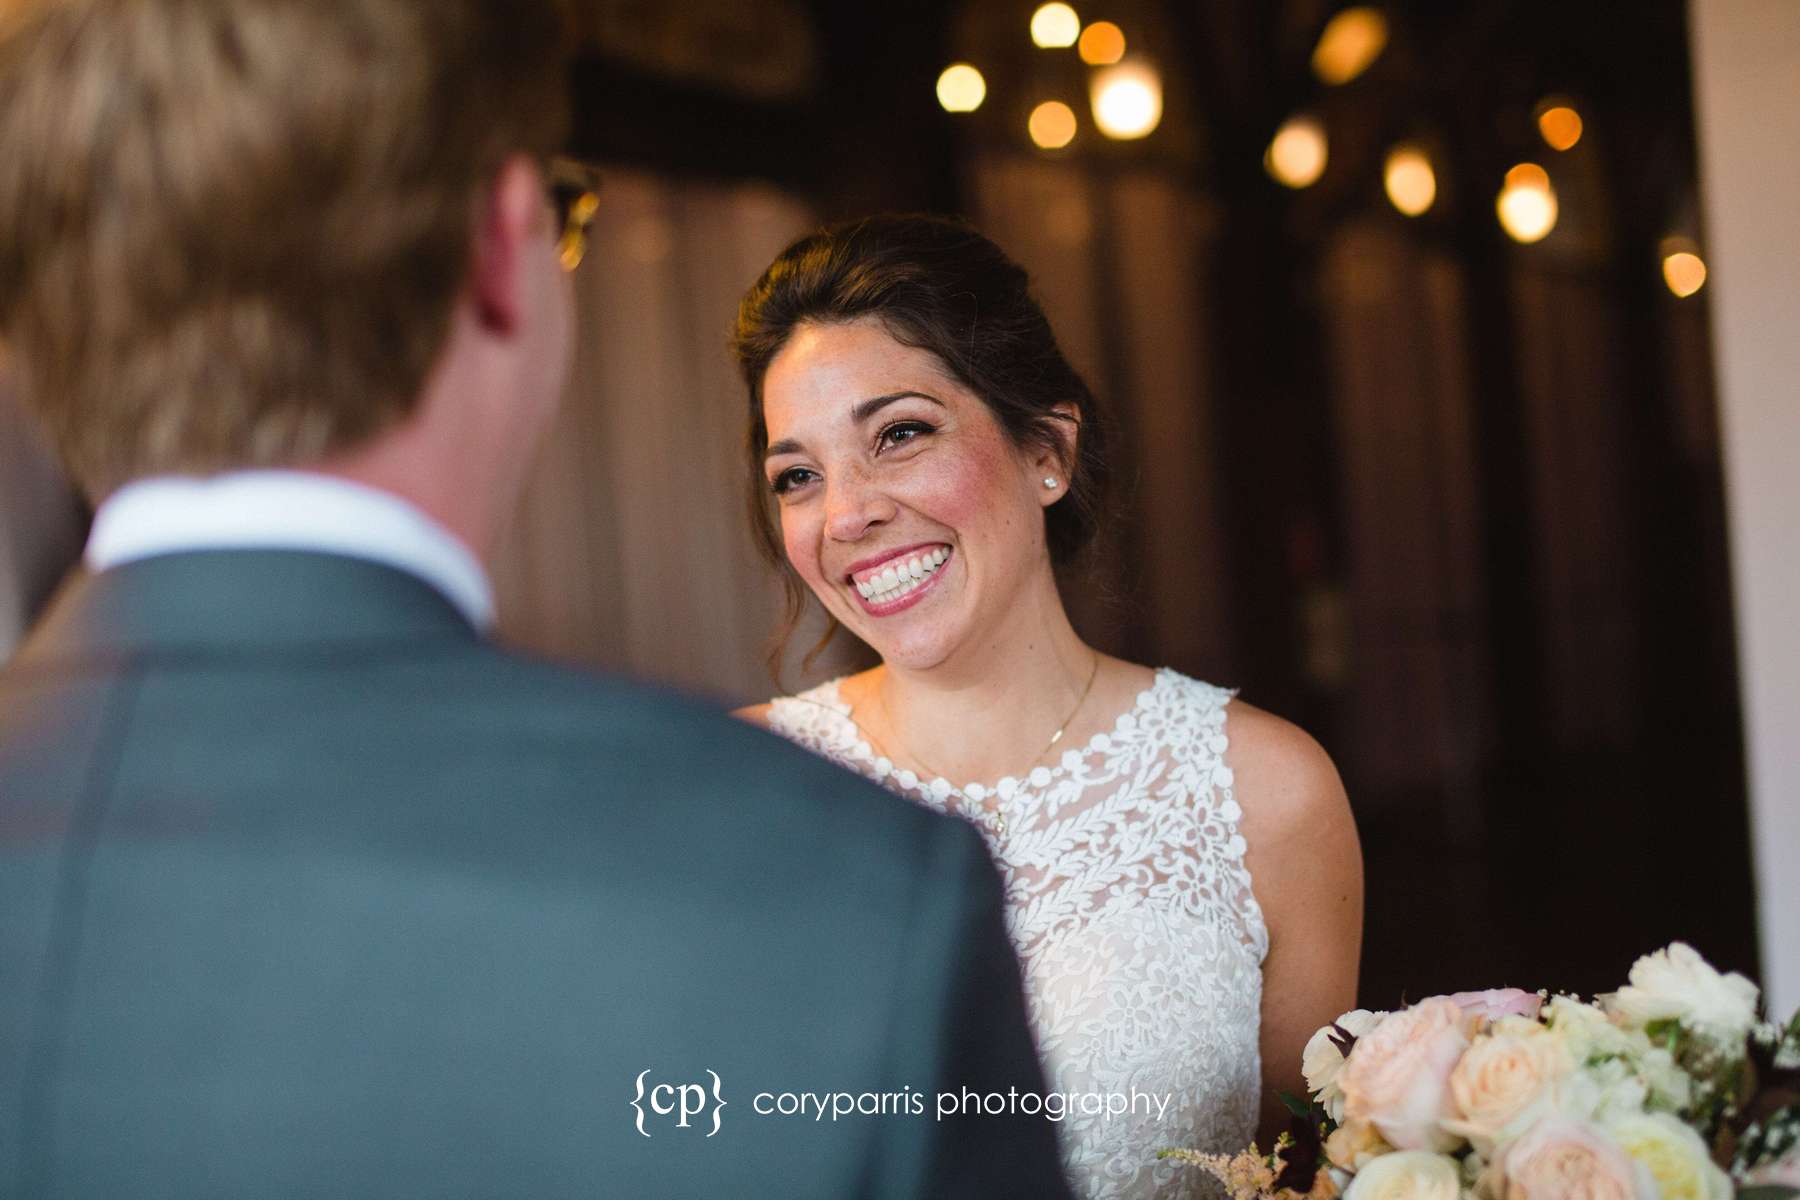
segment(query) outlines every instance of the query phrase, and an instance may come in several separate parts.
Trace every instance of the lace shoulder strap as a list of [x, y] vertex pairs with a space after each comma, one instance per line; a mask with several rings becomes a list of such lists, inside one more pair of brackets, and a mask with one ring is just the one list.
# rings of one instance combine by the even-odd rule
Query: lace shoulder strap
[[1242, 810], [1235, 796], [1234, 773], [1225, 760], [1229, 746], [1228, 708], [1237, 691], [1176, 674], [1167, 704], [1148, 718], [1164, 725], [1159, 737], [1172, 769], [1191, 799], [1198, 828], [1197, 850], [1201, 860], [1200, 883], [1207, 900], [1233, 914], [1243, 938], [1261, 961], [1269, 949], [1267, 928], [1245, 859], [1248, 846], [1240, 830]]
[[840, 679], [833, 679], [800, 693], [772, 699], [768, 713], [769, 728], [774, 732], [805, 749], [859, 771], [872, 757], [872, 751], [850, 716], [850, 706], [840, 698], [838, 690]]

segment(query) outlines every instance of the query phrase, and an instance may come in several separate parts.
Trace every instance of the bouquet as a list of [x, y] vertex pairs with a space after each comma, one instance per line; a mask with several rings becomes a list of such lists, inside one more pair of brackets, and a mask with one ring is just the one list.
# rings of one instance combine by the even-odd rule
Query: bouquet
[[1161, 1156], [1195, 1164], [1220, 1179], [1234, 1200], [1518, 1200], [1733, 1200], [1787, 1200], [1800, 1195], [1800, 1013], [1784, 1027], [1758, 1020], [1758, 989], [1740, 974], [1720, 974], [1689, 946], [1679, 943], [1637, 960], [1625, 987], [1592, 1000], [1507, 989], [1433, 997], [1392, 1013], [1358, 1010], [1344, 1014], [1309, 1040], [1302, 1065], [1309, 1095], [1285, 1098], [1294, 1120], [1267, 1155], [1252, 1147], [1234, 1156], [1171, 1149]]

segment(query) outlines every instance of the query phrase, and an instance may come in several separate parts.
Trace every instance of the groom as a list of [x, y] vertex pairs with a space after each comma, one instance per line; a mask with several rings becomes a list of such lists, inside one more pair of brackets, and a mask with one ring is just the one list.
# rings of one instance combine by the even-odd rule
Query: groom
[[28, 1197], [1060, 1196], [1052, 1129], [1037, 1118], [941, 1115], [940, 1099], [1042, 1092], [993, 868], [970, 828], [903, 803], [745, 726], [661, 693], [509, 656], [485, 639], [493, 608], [484, 568], [551, 418], [575, 334], [566, 264], [579, 257], [582, 207], [561, 215], [545, 197], [545, 162], [563, 135], [563, 34], [546, 0], [14, 0], [0, 19], [0, 324], [28, 399], [98, 507], [87, 565], [0, 677], [0, 1194]]

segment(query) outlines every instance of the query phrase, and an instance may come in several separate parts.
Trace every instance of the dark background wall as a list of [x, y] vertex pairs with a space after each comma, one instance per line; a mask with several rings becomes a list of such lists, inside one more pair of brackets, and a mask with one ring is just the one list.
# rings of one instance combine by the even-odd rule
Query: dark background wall
[[[1083, 18], [1116, 20], [1158, 63], [1166, 90], [1164, 124], [1143, 143], [1109, 144], [1086, 128], [1066, 151], [1035, 150], [1017, 116], [1026, 97], [1062, 94], [1082, 114], [1079, 67], [1028, 46], [1029, 2], [780, 4], [745, 22], [695, 11], [694, 40], [762, 47], [784, 85], [755, 96], [738, 81], [660, 68], [628, 41], [656, 24], [642, 5], [604, 5], [577, 79], [580, 151], [679, 180], [767, 181], [823, 220], [892, 208], [969, 213], [1036, 271], [1053, 318], [1125, 425], [1128, 490], [1102, 570], [1070, 583], [1084, 628], [1113, 650], [1226, 682], [1319, 735], [1343, 769], [1364, 835], [1370, 889], [1364, 997], [1375, 1005], [1445, 987], [1507, 982], [1589, 989], [1615, 985], [1634, 955], [1681, 936], [1725, 966], [1755, 970], [1754, 926], [1705, 293], [1679, 301], [1660, 278], [1660, 240], [1697, 231], [1694, 153], [1682, 5], [1501, 1], [1388, 3], [1389, 45], [1365, 75], [1341, 88], [1318, 83], [1307, 60], [1335, 6], [1307, 0], [1077, 5]], [[1493, 198], [1508, 167], [1528, 159], [1552, 169], [1562, 206], [1558, 229], [1538, 245], [1515, 245], [1495, 222]], [[1271, 181], [1262, 154], [1277, 125], [1302, 109], [1324, 120], [1332, 156], [1316, 185], [1293, 191]], [[1440, 195], [1424, 218], [1402, 218], [1382, 196], [1382, 159], [1400, 138], [1431, 147]], [[990, 99], [971, 117], [945, 114], [933, 95], [938, 71], [964, 58], [984, 69]], [[1544, 147], [1532, 116], [1545, 96], [1568, 96], [1586, 121], [1584, 140], [1565, 155]], [[1183, 294], [1137, 322], [1132, 302], [1160, 286]], [[1052, 230], [1060, 201], [1079, 213], [1073, 238]]]

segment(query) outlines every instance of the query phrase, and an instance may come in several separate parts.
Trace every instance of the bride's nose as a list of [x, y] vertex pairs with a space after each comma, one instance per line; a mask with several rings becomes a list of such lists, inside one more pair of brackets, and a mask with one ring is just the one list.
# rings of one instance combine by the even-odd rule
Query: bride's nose
[[825, 489], [826, 529], [828, 536], [838, 541], [856, 541], [871, 529], [892, 520], [898, 506], [862, 471], [839, 472], [836, 478], [827, 480]]

